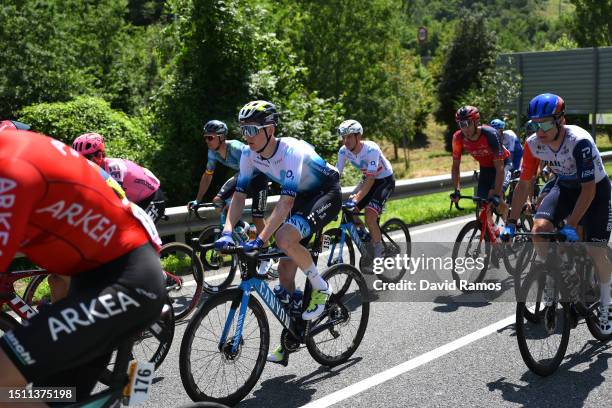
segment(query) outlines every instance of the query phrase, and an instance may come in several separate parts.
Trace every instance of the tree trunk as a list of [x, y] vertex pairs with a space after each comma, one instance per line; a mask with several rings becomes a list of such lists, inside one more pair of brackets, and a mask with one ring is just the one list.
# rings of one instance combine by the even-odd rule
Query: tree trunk
[[407, 150], [408, 141], [406, 136], [404, 136], [402, 140], [403, 144], [404, 156], [405, 166], [407, 171], [409, 167], [408, 155]]

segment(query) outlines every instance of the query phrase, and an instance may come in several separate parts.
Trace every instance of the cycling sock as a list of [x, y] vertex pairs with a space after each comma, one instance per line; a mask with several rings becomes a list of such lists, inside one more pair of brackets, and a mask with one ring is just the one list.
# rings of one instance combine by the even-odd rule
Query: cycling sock
[[600, 283], [600, 300], [602, 305], [611, 305], [612, 303], [611, 287], [612, 279], [609, 279], [608, 281], [604, 283]]
[[311, 284], [314, 290], [326, 290], [328, 286], [319, 273], [314, 263], [312, 263], [304, 272]]

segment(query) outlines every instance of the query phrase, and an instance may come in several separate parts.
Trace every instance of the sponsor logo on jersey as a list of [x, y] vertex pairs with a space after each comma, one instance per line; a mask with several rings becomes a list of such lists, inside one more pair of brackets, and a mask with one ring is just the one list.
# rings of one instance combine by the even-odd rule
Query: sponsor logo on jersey
[[109, 244], [118, 227], [101, 214], [96, 212], [92, 209], [86, 209], [83, 205], [76, 203], [66, 203], [63, 199], [49, 206], [38, 209], [34, 212], [41, 214], [47, 213], [54, 219], [59, 221], [64, 220], [69, 225], [76, 228], [80, 228], [83, 233], [91, 239], [106, 246]]
[[37, 362], [32, 357], [30, 352], [26, 350], [16, 337], [15, 337], [13, 333], [9, 331], [9, 332], [5, 333], [4, 338], [6, 342], [19, 358], [23, 365], [31, 365]]
[[17, 186], [17, 182], [11, 179], [5, 178], [0, 178], [0, 256], [3, 255], [2, 247], [6, 247], [10, 243], [11, 219], [13, 214], [10, 210], [12, 209], [15, 202], [15, 195], [13, 191]]
[[68, 307], [63, 309], [59, 312], [59, 316], [52, 316], [48, 318], [48, 325], [52, 340], [56, 342], [63, 333], [67, 335], [77, 331], [79, 327], [87, 327], [99, 320], [104, 320], [126, 312], [130, 308], [137, 308], [141, 305], [130, 296], [122, 292], [118, 292], [115, 294], [105, 294], [93, 299], [88, 303], [80, 302], [76, 308]]

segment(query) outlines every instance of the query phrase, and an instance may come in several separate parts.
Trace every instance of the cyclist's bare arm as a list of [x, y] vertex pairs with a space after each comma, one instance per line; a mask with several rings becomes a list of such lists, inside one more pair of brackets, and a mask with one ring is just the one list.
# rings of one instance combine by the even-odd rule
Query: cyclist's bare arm
[[519, 180], [514, 191], [511, 206], [511, 211], [509, 219], [517, 220], [520, 215], [522, 208], [526, 201], [529, 191], [531, 182], [532, 183], [531, 179], [527, 180]]
[[199, 203], [203, 198], [211, 184], [213, 173], [206, 170], [202, 175], [199, 186], [198, 192], [196, 198], [196, 199]]
[[504, 174], [504, 163], [503, 159], [497, 159], [493, 161], [496, 173], [495, 182], [495, 188], [494, 193], [500, 197], [504, 196], [503, 195], [503, 184], [505, 175]]
[[226, 221], [224, 228], [224, 232], [232, 232], [235, 225], [239, 219], [243, 211], [246, 197], [246, 193], [234, 192], [231, 202]]
[[270, 217], [266, 221], [265, 227], [259, 236], [265, 243], [271, 236], [281, 225], [286, 219], [292, 208], [294, 204], [295, 198], [291, 196], [282, 194], [272, 213]]
[[367, 175], [365, 182], [362, 185], [359, 191], [354, 195], [353, 199], [356, 203], [357, 202], [361, 201], [368, 193], [374, 184], [375, 180], [375, 177], [371, 175]]
[[581, 191], [579, 195], [575, 205], [570, 215], [567, 219], [567, 224], [575, 228], [577, 227], [578, 223], [583, 217], [590, 205], [596, 193], [596, 182], [593, 180], [587, 182], [581, 183]]

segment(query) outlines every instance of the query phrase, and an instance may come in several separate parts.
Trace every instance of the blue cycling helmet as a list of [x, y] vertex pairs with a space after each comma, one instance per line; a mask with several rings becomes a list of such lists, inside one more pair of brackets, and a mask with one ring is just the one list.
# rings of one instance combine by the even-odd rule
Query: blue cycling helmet
[[203, 130], [205, 134], [207, 133], [211, 133], [226, 136], [228, 132], [228, 128], [226, 124], [224, 122], [217, 120], [211, 120], [205, 124]]
[[529, 104], [527, 115], [529, 119], [535, 119], [549, 117], [558, 117], [564, 115], [565, 107], [565, 103], [563, 99], [557, 95], [549, 93], [545, 93], [537, 96], [532, 99]]
[[499, 130], [503, 130], [505, 128], [505, 124], [506, 125], [504, 121], [500, 119], [495, 119], [490, 122], [490, 125], [494, 128]]

